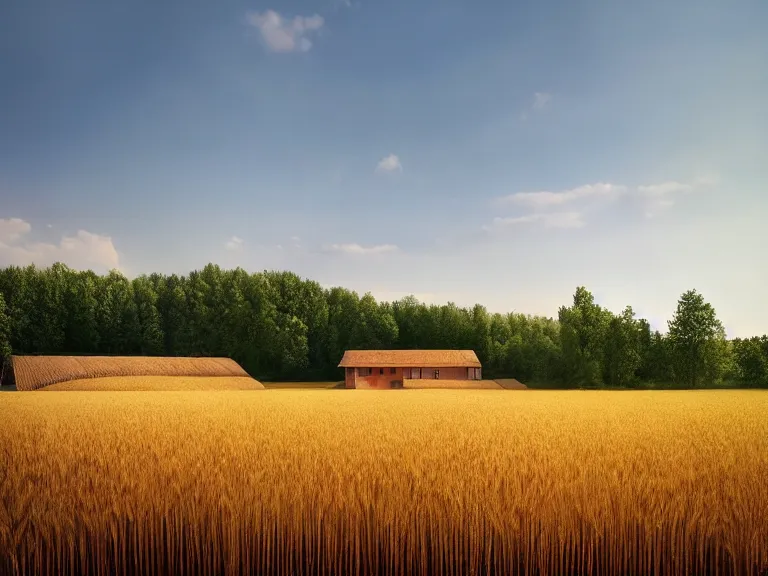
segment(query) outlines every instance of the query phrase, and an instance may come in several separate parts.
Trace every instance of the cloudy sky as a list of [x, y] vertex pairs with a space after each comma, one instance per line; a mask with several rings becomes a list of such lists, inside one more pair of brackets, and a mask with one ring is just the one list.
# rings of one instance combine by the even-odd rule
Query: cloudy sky
[[768, 332], [768, 234], [765, 221], [768, 210], [768, 4], [764, 0], [582, 1], [357, 0], [100, 2], [27, 0], [0, 6], [0, 265], [62, 261], [76, 268], [119, 269], [130, 276], [155, 271], [184, 273], [210, 262], [251, 270], [288, 269], [327, 285], [340, 285], [390, 300], [411, 293], [428, 302], [484, 303], [489, 309], [555, 315], [579, 284], [589, 287], [599, 302], [617, 312], [627, 303], [661, 329], [684, 289], [697, 288], [715, 306], [731, 337]]

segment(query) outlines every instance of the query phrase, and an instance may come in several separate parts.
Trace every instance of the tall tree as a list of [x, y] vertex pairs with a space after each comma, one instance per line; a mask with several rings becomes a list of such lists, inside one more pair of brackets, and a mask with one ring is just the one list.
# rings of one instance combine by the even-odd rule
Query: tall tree
[[703, 382], [712, 383], [718, 379], [722, 370], [722, 358], [724, 351], [722, 344], [725, 338], [723, 326], [717, 318], [714, 308], [695, 290], [689, 290], [680, 297], [674, 317], [668, 323], [673, 366], [675, 377], [689, 387], [699, 387]]
[[382, 349], [391, 348], [397, 340], [398, 330], [391, 305], [377, 303], [375, 299], [370, 293], [366, 293], [359, 301], [357, 321], [353, 334], [353, 339], [357, 347], [364, 349]]
[[619, 316], [614, 316], [609, 322], [605, 347], [605, 379], [611, 386], [627, 386], [635, 380], [636, 373], [641, 363], [640, 337], [641, 333], [639, 324], [634, 318], [634, 313], [631, 307], [627, 306]]
[[737, 376], [742, 383], [748, 387], [768, 387], [768, 336], [754, 337], [746, 339], [734, 339], [732, 343]]
[[275, 288], [277, 292], [276, 308], [279, 313], [298, 318], [307, 329], [308, 363], [310, 371], [319, 375], [326, 370], [325, 361], [327, 356], [328, 338], [329, 306], [323, 289], [318, 282], [303, 279], [291, 272], [267, 272], [266, 276], [268, 280]]
[[530, 368], [530, 379], [534, 382], [551, 383], [557, 380], [561, 374], [562, 356], [560, 343], [559, 325], [550, 319], [541, 317], [527, 317], [530, 328], [530, 335], [525, 353], [529, 357], [528, 364]]
[[327, 339], [328, 363], [335, 367], [341, 359], [345, 350], [352, 349], [360, 349], [364, 347], [364, 343], [358, 342], [355, 338], [360, 315], [358, 295], [354, 292], [340, 287], [334, 287], [329, 290], [326, 295], [329, 313], [329, 331]]
[[65, 331], [67, 311], [64, 306], [64, 296], [68, 279], [71, 271], [64, 265], [60, 263], [54, 263], [50, 268], [37, 271], [32, 277], [32, 291], [34, 303], [28, 313], [35, 328], [31, 341], [31, 351], [36, 353], [59, 354], [65, 351]]
[[0, 385], [3, 384], [7, 363], [9, 362], [12, 351], [10, 343], [11, 331], [11, 325], [9, 316], [6, 313], [6, 309], [5, 300], [2, 293], [0, 293]]
[[174, 274], [164, 278], [150, 278], [157, 287], [158, 296], [157, 307], [161, 321], [161, 327], [164, 337], [164, 350], [166, 354], [185, 356], [191, 354], [192, 346], [191, 323], [185, 289], [185, 279]]
[[216, 327], [211, 321], [214, 316], [211, 305], [215, 300], [215, 294], [218, 290], [216, 283], [212, 285], [208, 283], [212, 278], [209, 270], [191, 272], [184, 284], [188, 309], [187, 319], [190, 327], [190, 353], [194, 356], [205, 356], [212, 355], [217, 347], [216, 337], [218, 333]]
[[569, 308], [561, 307], [558, 315], [561, 326], [561, 341], [563, 353], [564, 367], [568, 373], [565, 377], [582, 386], [593, 386], [602, 384], [604, 352], [604, 343], [608, 326], [612, 315], [595, 303], [593, 295], [583, 287], [578, 287], [573, 298], [573, 305]]
[[424, 327], [420, 319], [426, 309], [425, 305], [419, 302], [415, 296], [410, 295], [392, 303], [393, 316], [398, 327], [398, 335], [397, 346], [401, 349], [418, 349], [423, 347], [423, 331]]
[[630, 307], [617, 317], [596, 304], [590, 291], [578, 287], [570, 306], [560, 308], [558, 320], [515, 313], [490, 315], [483, 306], [460, 307], [453, 303], [428, 306], [411, 297], [392, 303], [376, 301], [370, 293], [362, 297], [344, 288], [323, 289], [319, 284], [288, 272], [263, 272], [252, 274], [240, 269], [226, 271], [212, 264], [184, 276], [153, 274], [130, 281], [118, 272], [100, 276], [91, 271], [76, 272], [59, 263], [47, 269], [10, 267], [0, 270], [0, 287], [5, 309], [5, 338], [14, 353], [220, 355], [232, 357], [254, 376], [264, 378], [341, 378], [337, 364], [346, 349], [370, 348], [471, 348], [477, 352], [489, 377], [515, 377], [527, 382], [547, 384], [557, 381], [567, 385], [631, 385], [635, 380], [671, 384], [676, 373], [684, 383], [688, 368], [694, 366], [697, 385], [710, 385], [727, 376], [748, 386], [768, 385], [768, 337], [726, 342], [723, 328], [716, 322], [701, 343], [688, 337], [683, 307], [669, 336], [651, 331], [648, 321], [635, 320]]
[[100, 335], [97, 315], [99, 306], [97, 299], [97, 284], [99, 280], [94, 272], [82, 272], [72, 277], [66, 289], [64, 300], [64, 305], [67, 312], [67, 318], [65, 330], [67, 352], [74, 354], [91, 354], [99, 348]]
[[476, 304], [472, 309], [471, 314], [471, 341], [468, 347], [475, 351], [481, 363], [486, 364], [490, 358], [492, 346], [490, 335], [490, 318], [486, 308], [480, 304]]
[[106, 276], [99, 278], [96, 291], [98, 304], [97, 315], [100, 330], [99, 339], [101, 352], [110, 355], [131, 355], [139, 353], [141, 346], [141, 332], [131, 282], [118, 271], [113, 270]]
[[309, 350], [307, 336], [308, 328], [298, 317], [280, 313], [278, 315], [276, 329], [277, 373], [280, 377], [297, 378], [308, 366], [308, 354]]
[[151, 356], [163, 354], [164, 336], [162, 331], [160, 315], [157, 308], [158, 297], [150, 280], [145, 276], [141, 276], [133, 280], [132, 285], [139, 331], [139, 345], [141, 354]]

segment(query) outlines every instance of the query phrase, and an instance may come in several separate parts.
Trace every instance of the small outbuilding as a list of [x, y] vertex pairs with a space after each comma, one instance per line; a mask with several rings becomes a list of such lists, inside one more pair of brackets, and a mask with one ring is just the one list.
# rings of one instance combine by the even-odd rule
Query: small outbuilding
[[347, 350], [338, 366], [345, 369], [345, 388], [401, 388], [407, 380], [443, 379], [448, 380], [482, 380], [481, 363], [473, 350]]

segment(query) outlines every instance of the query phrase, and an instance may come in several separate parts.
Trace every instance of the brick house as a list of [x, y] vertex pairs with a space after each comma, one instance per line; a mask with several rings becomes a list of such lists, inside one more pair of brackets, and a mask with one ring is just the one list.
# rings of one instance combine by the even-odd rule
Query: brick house
[[481, 364], [474, 351], [470, 350], [347, 350], [338, 366], [345, 369], [345, 388], [398, 388], [403, 386], [403, 381], [409, 379], [482, 380]]

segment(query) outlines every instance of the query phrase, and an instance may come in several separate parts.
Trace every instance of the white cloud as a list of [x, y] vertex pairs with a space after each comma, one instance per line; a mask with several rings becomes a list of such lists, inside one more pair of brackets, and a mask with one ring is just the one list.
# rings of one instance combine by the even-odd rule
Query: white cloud
[[690, 192], [694, 189], [695, 185], [674, 181], [670, 181], [662, 183], [638, 186], [637, 191], [639, 195], [645, 202], [645, 217], [652, 218], [664, 210], [675, 204], [677, 195]]
[[375, 170], [376, 173], [389, 173], [397, 171], [402, 171], [402, 166], [400, 160], [398, 156], [394, 154], [390, 154], [379, 161]]
[[31, 225], [27, 222], [18, 218], [11, 218], [9, 219], [0, 219], [0, 243], [5, 243], [12, 242], [31, 231]]
[[534, 98], [533, 109], [542, 109], [547, 106], [552, 99], [552, 95], [548, 93], [538, 92], [534, 93]]
[[119, 269], [119, 256], [110, 237], [79, 230], [74, 236], [64, 236], [58, 244], [29, 242], [24, 238], [31, 230], [31, 224], [17, 218], [0, 220], [0, 266], [33, 264], [44, 267], [59, 261], [75, 269], [98, 269], [102, 270]]
[[552, 212], [550, 213], [537, 213], [514, 217], [498, 217], [494, 218], [492, 226], [486, 226], [485, 229], [490, 230], [494, 228], [506, 228], [512, 226], [535, 223], [542, 223], [545, 228], [580, 228], [586, 226], [581, 212]]
[[693, 189], [693, 185], [673, 181], [658, 184], [638, 186], [638, 192], [642, 195], [653, 197], [662, 197], [674, 194], [680, 192], [687, 192]]
[[309, 34], [322, 28], [325, 20], [317, 14], [308, 17], [296, 16], [292, 19], [285, 18], [273, 10], [268, 10], [262, 13], [256, 12], [248, 13], [247, 18], [249, 23], [259, 30], [263, 41], [269, 50], [275, 52], [306, 52], [313, 46], [308, 37]]
[[495, 218], [492, 225], [483, 226], [484, 230], [513, 225], [538, 222], [549, 228], [579, 228], [585, 225], [582, 211], [552, 211], [561, 210], [563, 206], [578, 203], [583, 210], [593, 209], [621, 197], [633, 199], [644, 207], [646, 217], [650, 218], [673, 205], [679, 195], [689, 193], [702, 186], [710, 185], [715, 181], [711, 178], [700, 178], [690, 183], [670, 181], [630, 188], [624, 185], [601, 183], [585, 185], [568, 190], [554, 192], [550, 191], [522, 192], [499, 198], [495, 202], [502, 205], [513, 204], [527, 207], [532, 213], [516, 216]]
[[328, 251], [347, 254], [366, 255], [388, 253], [398, 251], [398, 247], [391, 244], [385, 244], [366, 247], [356, 243], [345, 243], [343, 244], [333, 244], [327, 247]]
[[569, 203], [577, 200], [589, 198], [613, 198], [626, 192], [627, 187], [604, 183], [599, 183], [582, 186], [568, 190], [556, 192], [549, 191], [521, 192], [501, 198], [501, 202], [511, 202], [528, 206], [535, 209], [544, 209]]
[[229, 251], [239, 251], [243, 248], [244, 240], [236, 236], [232, 236], [225, 244], [225, 248]]

